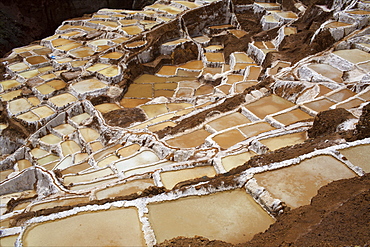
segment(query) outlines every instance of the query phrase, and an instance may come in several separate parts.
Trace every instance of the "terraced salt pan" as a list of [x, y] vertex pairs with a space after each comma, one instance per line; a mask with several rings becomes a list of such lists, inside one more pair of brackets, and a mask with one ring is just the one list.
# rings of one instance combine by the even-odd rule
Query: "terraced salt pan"
[[227, 172], [234, 168], [235, 168], [242, 165], [249, 160], [252, 156], [257, 155], [252, 151], [247, 151], [249, 152], [244, 152], [239, 154], [231, 155], [226, 156], [221, 159], [222, 165]]
[[294, 109], [294, 110], [284, 113], [274, 116], [273, 117], [274, 119], [287, 126], [288, 125], [301, 121], [305, 120], [309, 120], [311, 121], [313, 120], [311, 116], [299, 109]]
[[211, 166], [201, 166], [203, 167], [198, 167], [173, 171], [162, 172], [160, 175], [161, 176], [161, 180], [165, 187], [170, 190], [178, 183], [184, 181], [192, 179], [199, 178], [206, 176], [208, 177], [212, 177], [216, 175], [216, 173], [213, 167]]
[[85, 203], [89, 202], [89, 198], [87, 197], [76, 197], [74, 198], [69, 198], [65, 199], [63, 198], [59, 198], [56, 200], [46, 202], [32, 205], [30, 208], [30, 211], [35, 211], [43, 209], [51, 208], [59, 206], [67, 206], [76, 205], [80, 203]]
[[95, 171], [90, 172], [81, 174], [79, 175], [75, 175], [65, 176], [64, 179], [64, 184], [69, 185], [67, 184], [74, 183], [72, 184], [78, 183], [91, 181], [104, 177], [109, 176], [114, 174], [114, 173], [111, 168], [108, 167], [106, 168]]
[[317, 112], [319, 112], [327, 110], [333, 105], [335, 104], [335, 103], [329, 100], [324, 98], [325, 99], [321, 99], [309, 102], [303, 105]]
[[244, 126], [238, 128], [245, 136], [249, 137], [253, 137], [258, 135], [264, 132], [266, 132], [276, 129], [264, 121], [259, 123], [257, 123]]
[[123, 184], [120, 184], [100, 190], [96, 192], [96, 198], [99, 200], [106, 198], [113, 198], [119, 196], [124, 196], [140, 192], [146, 189], [151, 186], [155, 186], [153, 179], [142, 179], [138, 180], [135, 180], [127, 182]]
[[244, 125], [242, 124], [250, 123], [250, 120], [242, 114], [238, 112], [235, 112], [230, 114], [222, 116], [208, 123], [208, 125], [217, 131], [219, 131], [232, 127], [239, 125]]
[[[25, 231], [22, 238], [23, 246], [109, 246], [145, 246], [145, 242], [141, 229], [141, 225], [136, 208], [119, 208], [121, 209], [111, 208], [113, 209], [94, 212], [82, 212], [76, 215], [53, 221], [31, 225]], [[121, 229], [130, 229], [129, 231], [123, 230]]]
[[149, 164], [154, 163], [160, 160], [158, 156], [152, 151], [148, 150], [144, 150], [144, 151], [137, 153], [139, 154], [134, 155], [116, 163], [115, 162], [115, 166], [119, 172], [123, 172], [140, 166]]
[[255, 115], [261, 119], [264, 119], [267, 115], [278, 112], [280, 111], [288, 108], [294, 106], [294, 104], [286, 100], [285, 99], [275, 95], [271, 95], [260, 99], [252, 103], [245, 105], [245, 107], [249, 110]]
[[362, 168], [366, 173], [370, 172], [370, 161], [369, 163], [370, 157], [370, 145], [359, 145], [357, 146], [339, 150], [339, 152], [343, 155], [354, 165]]
[[325, 155], [321, 155], [302, 161], [300, 164], [262, 173], [256, 174], [254, 176], [259, 184], [267, 189], [275, 198], [279, 198], [292, 208], [296, 208], [301, 206], [310, 204], [311, 198], [316, 195], [319, 188], [335, 180], [350, 178], [356, 176], [356, 174], [339, 161], [331, 156]]
[[71, 94], [69, 93], [65, 93], [53, 97], [48, 100], [53, 104], [58, 107], [63, 107], [73, 102], [77, 101], [77, 98]]
[[[254, 234], [266, 230], [274, 221], [244, 190], [232, 190], [234, 191], [221, 192], [205, 196], [192, 196], [172, 201], [167, 201], [148, 205], [149, 213], [149, 219], [155, 234], [158, 244], [167, 239], [171, 239], [178, 236], [193, 237], [196, 235], [205, 237], [213, 240], [215, 239], [230, 242], [235, 244], [250, 240]], [[231, 204], [226, 202], [233, 202]]]
[[90, 92], [93, 92], [98, 90], [103, 89], [107, 87], [107, 85], [100, 81], [96, 79], [89, 79], [87, 80], [83, 80], [79, 82], [72, 84], [72, 87], [77, 93], [82, 94]]
[[281, 148], [287, 146], [298, 144], [303, 142], [307, 139], [307, 135], [306, 132], [298, 132], [296, 133], [288, 134], [280, 136], [264, 139], [259, 141], [266, 146], [271, 150], [273, 151]]
[[174, 147], [183, 148], [191, 148], [196, 147], [204, 143], [206, 136], [207, 138], [210, 134], [210, 133], [203, 129], [199, 129], [201, 130], [196, 130], [192, 132], [184, 134], [180, 136], [170, 139], [166, 140], [167, 144]]
[[236, 144], [246, 139], [244, 135], [237, 129], [232, 129], [227, 131], [226, 131], [216, 135], [213, 137], [211, 138], [223, 149], [227, 149]]

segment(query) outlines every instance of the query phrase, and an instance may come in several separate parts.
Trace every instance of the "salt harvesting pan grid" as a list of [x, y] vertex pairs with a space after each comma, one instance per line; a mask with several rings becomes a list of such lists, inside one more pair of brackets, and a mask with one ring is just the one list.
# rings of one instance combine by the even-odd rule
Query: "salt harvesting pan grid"
[[157, 0], [139, 10], [104, 8], [92, 14], [63, 21], [54, 34], [25, 46], [13, 49], [0, 59], [0, 246], [370, 246], [370, 176], [370, 2], [365, 0], [301, 1], [203, 0], [187, 1]]

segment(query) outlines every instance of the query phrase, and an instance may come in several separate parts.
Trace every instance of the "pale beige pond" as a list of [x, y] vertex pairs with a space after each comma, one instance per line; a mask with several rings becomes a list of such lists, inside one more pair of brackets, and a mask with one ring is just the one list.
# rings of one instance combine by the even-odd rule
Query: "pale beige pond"
[[8, 247], [13, 246], [15, 246], [15, 243], [19, 235], [13, 235], [9, 236], [0, 238], [0, 242], [1, 246], [5, 247], [10, 246]]
[[72, 126], [69, 124], [63, 124], [59, 125], [53, 128], [55, 131], [62, 135], [69, 135], [73, 133], [76, 129]]
[[58, 107], [62, 107], [68, 105], [70, 103], [77, 101], [77, 98], [71, 94], [69, 93], [65, 93], [53, 97], [49, 99], [49, 101]]
[[148, 150], [145, 150], [131, 157], [129, 157], [123, 160], [116, 163], [115, 165], [118, 171], [121, 172], [129, 170], [139, 166], [145, 165], [149, 164], [154, 163], [160, 160], [158, 156], [152, 151]]
[[324, 98], [324, 99], [317, 100], [307, 103], [306, 103], [303, 105], [317, 112], [319, 112], [323, 111], [328, 110], [330, 106], [334, 105], [335, 103], [329, 100]]
[[244, 92], [244, 90], [257, 84], [259, 82], [255, 81], [248, 81], [246, 82], [240, 82], [235, 85], [235, 91], [236, 93], [240, 93]]
[[254, 176], [259, 184], [267, 189], [275, 198], [279, 198], [292, 208], [296, 208], [301, 206], [310, 204], [310, 200], [316, 195], [319, 188], [335, 180], [350, 178], [356, 176], [355, 173], [348, 168], [342, 163], [331, 156], [323, 155], [302, 161], [300, 164], [258, 174]]
[[370, 172], [370, 161], [369, 163], [370, 157], [370, 145], [359, 145], [357, 146], [345, 149], [339, 150], [341, 154], [343, 154], [353, 165], [361, 167], [366, 173]]
[[85, 70], [88, 70], [86, 71], [94, 72], [99, 71], [110, 66], [109, 64], [97, 63], [96, 63]]
[[79, 129], [79, 130], [82, 136], [85, 141], [86, 142], [90, 142], [94, 141], [100, 137], [100, 135], [97, 130], [90, 128], [83, 128]]
[[273, 137], [261, 140], [259, 141], [263, 144], [266, 145], [269, 149], [273, 151], [281, 148], [287, 146], [298, 144], [303, 142], [307, 139], [307, 135], [306, 132], [298, 132], [296, 133], [283, 135], [281, 136]]
[[191, 88], [195, 89], [199, 87], [201, 85], [198, 81], [194, 80], [193, 81], [187, 80], [183, 80], [185, 81], [180, 81], [179, 83], [179, 87], [186, 88]]
[[339, 83], [340, 83], [344, 82], [342, 80], [343, 72], [329, 65], [323, 64], [313, 64], [308, 66], [309, 68], [326, 77], [330, 79]]
[[32, 106], [26, 99], [22, 98], [20, 99], [19, 99], [9, 102], [8, 105], [10, 112], [15, 115], [21, 112], [23, 112], [29, 110]]
[[348, 89], [343, 89], [339, 91], [334, 93], [329, 96], [326, 96], [329, 98], [334, 100], [338, 102], [340, 102], [353, 96], [357, 94], [352, 91]]
[[222, 116], [208, 123], [209, 127], [210, 126], [217, 131], [219, 131], [232, 127], [239, 125], [250, 123], [250, 120], [242, 114], [238, 112], [235, 112], [230, 114]]
[[98, 166], [103, 168], [104, 167], [105, 167], [110, 164], [111, 164], [116, 161], [120, 159], [115, 155], [111, 155], [109, 156], [108, 156], [104, 158], [97, 163]]
[[241, 153], [239, 154], [226, 156], [221, 159], [222, 165], [227, 172], [234, 168], [242, 165], [249, 160], [252, 156], [257, 155], [252, 151], [246, 151], [248, 152]]
[[149, 211], [149, 220], [154, 230], [157, 241], [160, 243], [167, 239], [171, 239], [178, 236], [193, 237], [196, 235], [205, 237], [213, 240], [215, 239], [230, 242], [234, 244], [248, 241], [257, 233], [266, 230], [274, 221], [244, 190], [238, 190], [222, 192], [205, 196], [194, 196], [171, 201], [148, 205]]
[[167, 108], [165, 104], [156, 104], [154, 105], [143, 105], [139, 107], [146, 113], [146, 115], [150, 118], [152, 118], [157, 116], [168, 112]]
[[213, 167], [214, 166], [201, 166], [203, 167], [198, 167], [179, 170], [173, 171], [163, 172], [160, 174], [162, 183], [163, 183], [166, 188], [170, 190], [179, 182], [189, 180], [206, 176], [208, 177], [212, 177], [216, 175], [216, 173]]
[[275, 95], [270, 95], [272, 96], [265, 97], [260, 99], [255, 102], [245, 105], [245, 107], [261, 119], [264, 119], [267, 115], [278, 112], [287, 108], [294, 106], [294, 104], [286, 100], [285, 99]]
[[223, 149], [227, 149], [232, 146], [246, 139], [241, 133], [239, 130], [235, 129], [230, 129], [232, 130], [229, 130], [220, 134], [215, 135], [212, 139]]
[[335, 51], [332, 53], [350, 62], [355, 64], [365, 62], [370, 60], [370, 54], [361, 50], [357, 49], [348, 49], [344, 50], [341, 50]]
[[47, 106], [43, 106], [36, 108], [32, 109], [32, 112], [36, 114], [42, 119], [50, 116], [54, 114], [55, 112], [54, 110]]
[[140, 192], [151, 186], [155, 186], [153, 179], [139, 179], [141, 180], [136, 180], [127, 182], [123, 184], [119, 184], [102, 190], [97, 191], [96, 194], [97, 199], [100, 200], [106, 198], [113, 198], [118, 196], [122, 196], [131, 195], [129, 194]]
[[107, 85], [100, 81], [96, 79], [87, 79], [89, 80], [84, 80], [73, 84], [72, 87], [76, 92], [81, 94], [84, 93], [91, 92], [102, 89], [107, 87]]
[[66, 176], [64, 178], [64, 184], [76, 183], [92, 181], [96, 179], [112, 175], [115, 173], [108, 167], [103, 169], [86, 173], [78, 175], [74, 175]]
[[22, 84], [15, 80], [4, 80], [6, 81], [1, 81], [0, 83], [3, 89], [3, 90], [7, 90], [18, 86]]
[[40, 137], [40, 141], [45, 143], [48, 144], [53, 145], [57, 144], [63, 140], [57, 136], [56, 136], [53, 134], [49, 134], [45, 136], [44, 135], [41, 139]]
[[181, 148], [189, 148], [196, 147], [204, 143], [206, 137], [207, 137], [211, 134], [204, 129], [200, 129], [180, 136], [178, 137], [173, 138], [166, 141], [170, 146]]
[[120, 74], [120, 67], [116, 65], [113, 65], [100, 71], [98, 73], [103, 75], [107, 77], [112, 77], [116, 76]]
[[313, 119], [311, 116], [299, 109], [294, 109], [294, 110], [284, 113], [274, 116], [273, 118], [281, 123], [285, 125], [289, 125], [300, 121], [306, 120], [313, 121]]
[[237, 128], [242, 132], [242, 133], [248, 137], [251, 137], [256, 136], [264, 132], [270, 131], [276, 129], [264, 121], [260, 123], [258, 123], [245, 126]]
[[[33, 225], [26, 229], [22, 239], [24, 246], [146, 246], [141, 229], [141, 225], [136, 208], [123, 208], [121, 209], [114, 209], [82, 213], [62, 219]], [[122, 229], [130, 229], [129, 231]]]
[[80, 114], [70, 118], [72, 121], [79, 125], [85, 120], [91, 117], [90, 116], [88, 113], [83, 113], [81, 114]]
[[73, 50], [69, 51], [69, 54], [76, 58], [83, 58], [91, 56], [95, 53], [93, 49], [89, 47], [79, 47], [81, 48], [77, 48]]
[[71, 140], [67, 140], [69, 141], [64, 141], [61, 145], [63, 155], [66, 156], [69, 154], [73, 154], [81, 151], [81, 149], [79, 145], [75, 142]]

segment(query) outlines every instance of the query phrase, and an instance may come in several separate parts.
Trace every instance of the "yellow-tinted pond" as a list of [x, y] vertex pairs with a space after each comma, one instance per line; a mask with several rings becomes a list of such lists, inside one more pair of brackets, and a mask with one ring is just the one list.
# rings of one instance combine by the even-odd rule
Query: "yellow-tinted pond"
[[355, 173], [353, 172], [342, 163], [331, 156], [323, 155], [302, 161], [300, 164], [272, 171], [256, 174], [255, 177], [259, 185], [264, 187], [276, 198], [278, 198], [285, 202], [289, 206], [293, 208], [309, 204], [312, 197], [316, 195], [319, 188], [335, 180], [343, 179], [347, 178], [354, 177]]
[[120, 209], [114, 209], [82, 213], [62, 219], [33, 225], [27, 228], [23, 236], [23, 246], [145, 246], [145, 243], [137, 211], [135, 208], [124, 208]]
[[265, 145], [271, 150], [276, 150], [281, 148], [287, 146], [298, 144], [303, 142], [307, 139], [307, 135], [306, 132], [298, 132], [296, 133], [283, 135], [281, 136], [273, 137], [261, 140], [260, 141], [261, 143]]
[[226, 171], [229, 171], [234, 168], [242, 165], [249, 160], [252, 156], [257, 155], [253, 152], [251, 151], [247, 151], [249, 152], [246, 152], [234, 155], [231, 155], [224, 157], [221, 159], [222, 163], [223, 166]]
[[370, 145], [361, 145], [357, 146], [345, 149], [339, 150], [341, 154], [342, 154], [354, 165], [361, 167], [366, 173], [370, 172], [370, 161], [369, 163], [370, 157]]
[[197, 178], [204, 177], [202, 176], [212, 177], [216, 175], [216, 173], [213, 167], [214, 166], [201, 166], [203, 167], [198, 167], [174, 171], [162, 172], [160, 176], [161, 176], [161, 178], [162, 182], [167, 189], [171, 189], [179, 182]]
[[244, 191], [239, 189], [233, 191], [221, 192], [205, 196], [194, 196], [183, 198], [173, 201], [169, 201], [156, 204], [149, 204], [149, 220], [153, 228], [158, 243], [162, 242], [167, 239], [171, 239], [178, 236], [192, 237], [196, 236], [202, 236], [213, 240], [215, 239], [230, 242], [234, 244], [248, 241], [257, 233], [266, 230], [274, 221], [253, 199], [253, 198]]

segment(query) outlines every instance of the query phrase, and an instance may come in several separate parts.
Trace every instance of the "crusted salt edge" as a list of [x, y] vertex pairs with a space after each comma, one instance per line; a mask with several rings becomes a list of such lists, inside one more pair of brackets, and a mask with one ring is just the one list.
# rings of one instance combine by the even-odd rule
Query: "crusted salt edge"
[[0, 236], [1, 238], [9, 236], [16, 235], [20, 233], [21, 233], [22, 229], [22, 227], [15, 227], [11, 228], [7, 228], [1, 229], [0, 234]]

